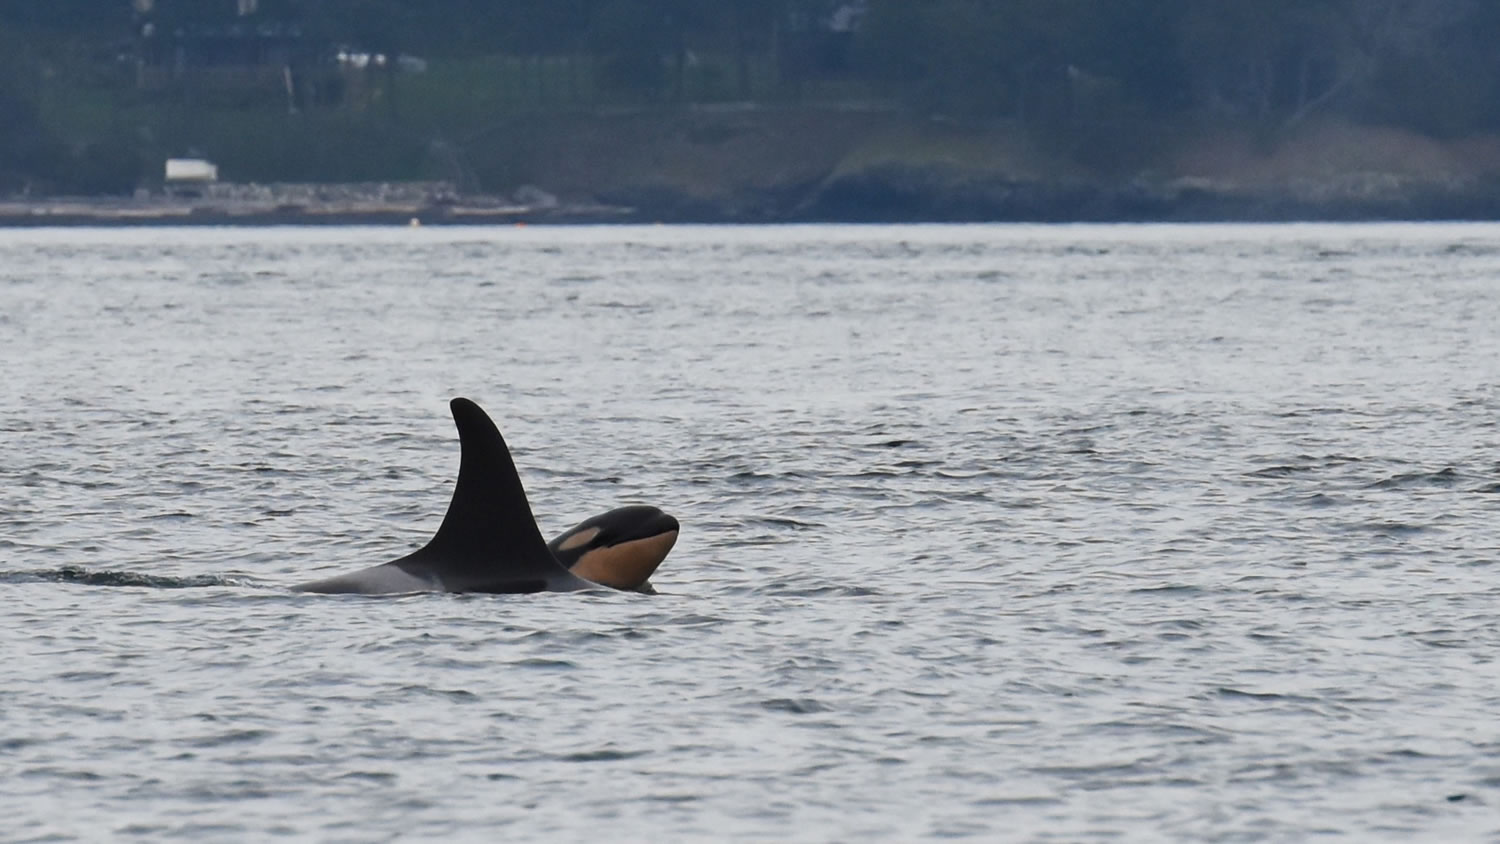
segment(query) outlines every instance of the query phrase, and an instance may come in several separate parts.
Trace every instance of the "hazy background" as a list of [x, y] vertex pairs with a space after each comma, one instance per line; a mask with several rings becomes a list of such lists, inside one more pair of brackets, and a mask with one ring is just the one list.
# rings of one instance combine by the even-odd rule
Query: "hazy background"
[[464, 191], [511, 191], [529, 182], [572, 193], [663, 190], [706, 196], [752, 184], [760, 191], [790, 190], [881, 161], [951, 165], [968, 174], [1003, 171], [1007, 178], [1057, 183], [1194, 178], [1237, 185], [1354, 173], [1368, 194], [1372, 174], [1445, 187], [1500, 172], [1500, 150], [1491, 137], [1500, 118], [1500, 4], [1463, 0], [655, 0], [0, 0], [0, 194], [118, 194], [159, 185], [164, 158], [199, 154], [218, 162], [224, 179], [239, 181], [446, 180]]

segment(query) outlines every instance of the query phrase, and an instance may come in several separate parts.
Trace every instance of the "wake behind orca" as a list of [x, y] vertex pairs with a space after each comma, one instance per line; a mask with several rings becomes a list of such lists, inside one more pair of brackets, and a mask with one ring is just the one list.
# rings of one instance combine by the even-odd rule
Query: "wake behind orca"
[[431, 591], [497, 593], [588, 590], [601, 585], [627, 590], [651, 591], [647, 579], [674, 545], [679, 529], [678, 521], [654, 507], [626, 507], [592, 518], [559, 536], [550, 547], [542, 538], [507, 446], [490, 417], [475, 402], [459, 396], [449, 403], [460, 437], [461, 463], [451, 502], [437, 533], [419, 550], [385, 564], [292, 587], [300, 592], [381, 594]]

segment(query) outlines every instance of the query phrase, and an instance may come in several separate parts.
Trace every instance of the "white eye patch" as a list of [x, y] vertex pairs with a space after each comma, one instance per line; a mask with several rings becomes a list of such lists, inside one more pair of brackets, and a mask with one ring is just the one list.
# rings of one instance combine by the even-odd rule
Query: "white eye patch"
[[578, 532], [569, 537], [557, 547], [559, 550], [566, 551], [574, 549], [587, 544], [593, 540], [602, 530], [598, 527], [592, 527]]

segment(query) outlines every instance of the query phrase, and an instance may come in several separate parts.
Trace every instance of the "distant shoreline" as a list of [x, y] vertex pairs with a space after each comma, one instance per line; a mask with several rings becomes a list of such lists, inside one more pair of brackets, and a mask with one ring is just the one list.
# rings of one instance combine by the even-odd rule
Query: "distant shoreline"
[[536, 188], [520, 192], [520, 198], [486, 195], [460, 196], [450, 183], [434, 182], [233, 184], [216, 182], [179, 187], [166, 193], [141, 193], [132, 197], [31, 197], [0, 199], [0, 227], [203, 225], [318, 225], [509, 224], [529, 222], [613, 221], [629, 214], [632, 209], [584, 202], [566, 203]]
[[1247, 127], [1142, 124], [1100, 125], [1089, 145], [1061, 150], [1044, 135], [1014, 124], [965, 125], [880, 111], [786, 110], [531, 115], [497, 122], [465, 148], [471, 172], [455, 181], [301, 182], [235, 182], [189, 184], [129, 197], [0, 197], [0, 227], [194, 225], [433, 225], [660, 223], [726, 223], [1233, 222], [1500, 220], [1500, 134], [1441, 140], [1399, 129], [1331, 121], [1309, 122], [1269, 140]]
[[339, 226], [583, 225], [659, 223], [691, 224], [924, 223], [1143, 223], [1433, 221], [1500, 221], [1500, 191], [1486, 185], [1463, 190], [1424, 191], [1378, 196], [1335, 196], [1314, 198], [1264, 191], [1227, 191], [1190, 186], [1116, 189], [1082, 185], [1034, 185], [978, 182], [956, 186], [864, 173], [859, 179], [827, 188], [815, 200], [781, 213], [744, 213], [742, 201], [713, 202], [655, 191], [634, 206], [629, 195], [615, 197], [622, 204], [570, 203], [542, 206], [512, 204], [491, 196], [439, 203], [267, 204], [89, 198], [21, 199], [0, 200], [0, 228], [203, 226]]
[[35, 201], [19, 208], [19, 203], [0, 201], [0, 228], [200, 226], [284, 226], [388, 225], [393, 226], [432, 225], [509, 225], [535, 223], [597, 223], [622, 221], [629, 209], [580, 207], [548, 209], [518, 208], [473, 208], [446, 206], [408, 206], [373, 208], [312, 209], [300, 208], [231, 208], [200, 206], [162, 206], [122, 207], [118, 201], [102, 201], [97, 204], [74, 198], [59, 202]]

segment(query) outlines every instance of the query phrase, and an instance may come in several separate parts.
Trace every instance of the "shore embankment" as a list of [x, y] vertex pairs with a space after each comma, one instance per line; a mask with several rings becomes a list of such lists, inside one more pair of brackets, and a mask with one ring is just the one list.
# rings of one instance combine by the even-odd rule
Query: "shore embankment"
[[141, 192], [131, 197], [65, 197], [0, 199], [0, 226], [263, 225], [319, 225], [508, 224], [528, 222], [603, 222], [627, 218], [630, 209], [585, 202], [563, 203], [540, 189], [524, 189], [512, 195], [460, 194], [451, 183], [442, 182], [330, 184], [289, 183], [184, 185], [160, 192]]

